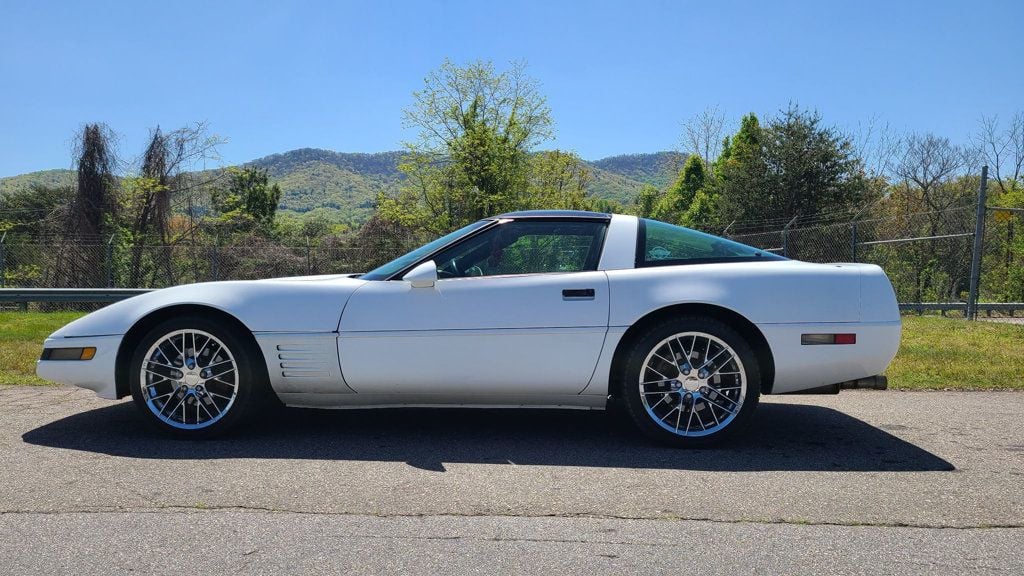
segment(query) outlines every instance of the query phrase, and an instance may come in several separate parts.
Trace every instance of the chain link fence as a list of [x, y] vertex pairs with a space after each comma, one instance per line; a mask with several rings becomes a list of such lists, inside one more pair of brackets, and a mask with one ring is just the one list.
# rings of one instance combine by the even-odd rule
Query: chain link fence
[[[296, 246], [253, 238], [236, 245], [182, 244], [171, 246], [134, 246], [112, 238], [105, 242], [0, 242], [0, 288], [159, 288], [185, 283], [364, 272], [412, 249], [424, 240], [405, 231], [384, 227], [355, 238], [326, 237]], [[890, 275], [900, 303], [963, 303], [969, 299], [976, 206], [957, 206], [948, 209], [818, 225], [796, 224], [773, 230], [740, 230], [726, 235], [732, 239], [791, 258], [812, 262], [858, 262], [878, 264]], [[1024, 236], [1021, 232], [1024, 210], [988, 209], [986, 213], [979, 278], [980, 302], [1024, 302]]]
[[[961, 206], [937, 211], [901, 214], [888, 217], [818, 225], [785, 227], [777, 230], [733, 233], [728, 238], [798, 260], [823, 263], [848, 262], [877, 264], [884, 269], [892, 282], [900, 304], [968, 304], [970, 297], [977, 206]], [[983, 238], [977, 277], [978, 301], [985, 303], [1024, 302], [1024, 238], [1020, 233], [1024, 211], [991, 207], [984, 212]]]

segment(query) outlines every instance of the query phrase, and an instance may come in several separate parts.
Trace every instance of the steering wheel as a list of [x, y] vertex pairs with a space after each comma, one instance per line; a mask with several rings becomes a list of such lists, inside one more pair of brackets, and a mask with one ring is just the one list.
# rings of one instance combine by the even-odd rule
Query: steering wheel
[[452, 277], [457, 277], [461, 276], [457, 263], [456, 258], [453, 258], [446, 263], [444, 267], [445, 268], [449, 269], [449, 272]]

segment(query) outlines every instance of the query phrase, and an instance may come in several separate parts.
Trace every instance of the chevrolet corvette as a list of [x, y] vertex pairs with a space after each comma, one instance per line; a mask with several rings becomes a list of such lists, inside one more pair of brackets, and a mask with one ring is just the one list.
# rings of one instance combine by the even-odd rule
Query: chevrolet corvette
[[45, 379], [86, 388], [109, 400], [132, 396], [146, 421], [167, 432], [192, 439], [217, 435], [259, 415], [261, 407], [275, 398], [288, 406], [326, 408], [423, 407], [538, 407], [592, 409], [620, 406], [641, 432], [656, 440], [679, 446], [705, 446], [737, 433], [749, 420], [762, 394], [792, 393], [879, 375], [895, 357], [902, 327], [893, 288], [882, 269], [870, 264], [808, 264], [687, 228], [632, 216], [572, 211], [526, 211], [500, 215], [472, 223], [366, 273], [191, 284], [162, 289], [115, 303], [69, 323], [46, 339], [36, 373]]

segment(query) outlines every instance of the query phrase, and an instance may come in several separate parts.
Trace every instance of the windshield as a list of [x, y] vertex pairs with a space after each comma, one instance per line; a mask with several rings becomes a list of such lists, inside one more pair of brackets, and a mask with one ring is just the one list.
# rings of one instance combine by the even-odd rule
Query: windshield
[[407, 267], [413, 264], [435, 251], [456, 240], [460, 237], [493, 222], [489, 220], [480, 220], [450, 233], [401, 256], [359, 277], [365, 280], [384, 280]]

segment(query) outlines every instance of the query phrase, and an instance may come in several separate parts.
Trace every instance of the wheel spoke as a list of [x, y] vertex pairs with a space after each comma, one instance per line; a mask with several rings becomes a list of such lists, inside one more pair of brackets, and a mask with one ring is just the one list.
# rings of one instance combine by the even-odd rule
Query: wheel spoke
[[678, 410], [681, 410], [681, 404], [679, 405], [674, 407], [670, 410], [663, 416], [659, 419], [663, 421], [674, 412]]
[[646, 368], [650, 370], [660, 376], [661, 376], [662, 379], [667, 380], [671, 380], [671, 379], [657, 370], [652, 367], [648, 365]]
[[[177, 344], [174, 341], [174, 336], [176, 335], [172, 335], [166, 339], [166, 342], [170, 344], [174, 348], [176, 352], [184, 357], [184, 354], [182, 350], [178, 348]], [[184, 336], [182, 333], [182, 342], [184, 346]]]
[[[737, 401], [730, 398], [726, 395], [721, 393], [716, 394], [716, 399], [719, 398], [723, 398], [727, 400], [735, 406], [738, 406], [739, 404]], [[712, 390], [717, 392], [717, 390], [713, 388], [712, 389]], [[707, 395], [703, 397], [707, 398]]]
[[662, 356], [656, 352], [655, 351], [654, 356], [660, 359], [667, 364], [671, 365], [671, 366], [675, 367], [677, 366], [676, 362], [667, 359]]
[[[706, 367], [714, 362], [719, 357], [724, 353], [728, 352], [728, 348], [724, 348], [718, 352], [714, 357], [709, 360], [707, 360], [701, 365], [700, 369], [706, 368]], [[731, 355], [730, 358], [731, 360]]]
[[[730, 414], [730, 416], [734, 412], [728, 409], [727, 409], [716, 402], [713, 401], [706, 397], [701, 398], [711, 404], [718, 407], [724, 411]], [[714, 411], [709, 409], [712, 413], [714, 416]], [[717, 416], [716, 419], [717, 421]]]

